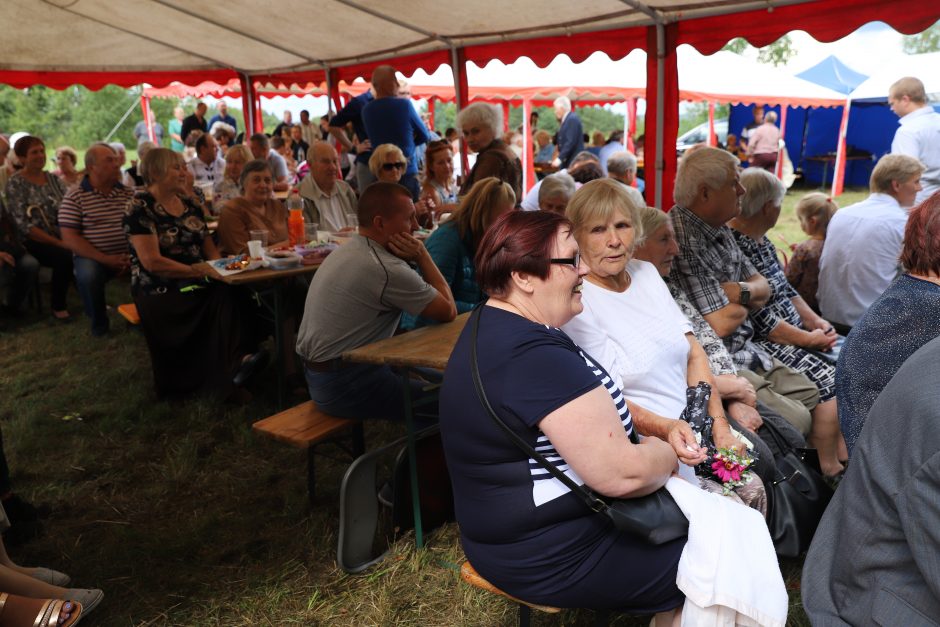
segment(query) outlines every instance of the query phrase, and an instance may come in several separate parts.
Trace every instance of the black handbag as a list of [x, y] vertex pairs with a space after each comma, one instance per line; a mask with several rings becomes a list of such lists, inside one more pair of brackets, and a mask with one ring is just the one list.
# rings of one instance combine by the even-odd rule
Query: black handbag
[[808, 549], [823, 514], [834, 493], [822, 476], [816, 449], [793, 448], [771, 422], [765, 420], [764, 425], [782, 453], [776, 460], [777, 473], [773, 481], [766, 485], [768, 508], [767, 522], [772, 540], [778, 555], [791, 558], [797, 557]]
[[[531, 458], [535, 460], [555, 478], [562, 482], [574, 494], [579, 495], [589, 508], [610, 518], [618, 530], [628, 533], [656, 546], [688, 535], [688, 520], [667, 490], [663, 487], [648, 495], [629, 499], [604, 499], [587, 488], [578, 484], [549, 462], [503, 422], [489, 403], [480, 376], [477, 358], [477, 336], [483, 303], [472, 313], [471, 358], [471, 370], [474, 387], [481, 404], [497, 426], [508, 436], [511, 441]], [[629, 436], [634, 445], [639, 442], [634, 429]]]

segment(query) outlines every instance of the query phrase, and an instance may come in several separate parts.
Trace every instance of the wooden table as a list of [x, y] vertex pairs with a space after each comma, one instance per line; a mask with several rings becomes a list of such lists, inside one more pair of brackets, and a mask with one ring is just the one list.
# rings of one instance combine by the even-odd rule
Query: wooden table
[[411, 369], [422, 368], [445, 369], [455, 344], [470, 315], [466, 313], [458, 316], [453, 322], [424, 327], [366, 345], [344, 353], [342, 357], [346, 361], [376, 365], [384, 365], [400, 369], [402, 380], [403, 398], [406, 420], [411, 489], [416, 543], [418, 549], [424, 546], [416, 461], [414, 415], [409, 382]]
[[251, 290], [257, 295], [259, 303], [268, 310], [274, 325], [275, 358], [276, 362], [275, 366], [277, 377], [277, 399], [278, 409], [284, 409], [286, 394], [285, 352], [283, 348], [284, 335], [282, 329], [285, 317], [284, 312], [284, 295], [285, 279], [298, 276], [312, 276], [320, 266], [320, 264], [303, 265], [293, 268], [278, 270], [267, 268], [261, 268], [224, 276], [219, 273], [208, 262], [195, 265], [200, 269], [206, 271], [207, 276], [231, 286], [242, 286]]

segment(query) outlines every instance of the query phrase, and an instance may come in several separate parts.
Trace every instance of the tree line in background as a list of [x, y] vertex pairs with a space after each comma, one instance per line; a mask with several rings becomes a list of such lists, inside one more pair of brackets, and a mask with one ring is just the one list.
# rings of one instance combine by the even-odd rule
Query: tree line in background
[[[70, 145], [80, 150], [99, 140], [121, 141], [129, 147], [137, 146], [132, 129], [143, 118], [139, 109], [141, 88], [127, 89], [111, 85], [95, 92], [77, 85], [64, 90], [55, 90], [42, 86], [19, 89], [0, 84], [0, 132], [8, 134], [25, 131], [43, 138], [49, 148], [61, 145]], [[578, 109], [585, 131], [589, 136], [598, 130], [608, 137], [612, 131], [624, 128], [624, 116], [603, 107], [586, 107]], [[940, 21], [922, 33], [903, 37], [902, 44], [905, 53], [914, 54], [940, 51]], [[758, 61], [775, 65], [786, 64], [796, 53], [788, 34], [773, 43], [758, 50]], [[680, 134], [707, 120], [707, 103], [697, 103], [687, 107], [680, 119]], [[440, 132], [455, 126], [455, 104], [436, 102], [434, 127]], [[150, 101], [157, 120], [165, 129], [179, 100], [156, 98]], [[539, 114], [538, 128], [554, 134], [559, 128], [551, 107], [533, 107]], [[751, 45], [742, 38], [737, 38], [726, 44], [725, 49], [741, 54]], [[522, 125], [523, 108], [512, 106], [510, 110], [510, 128], [517, 129]], [[280, 121], [274, 116], [264, 112], [264, 128], [270, 132]], [[187, 114], [192, 112], [196, 100], [188, 98], [181, 103]], [[716, 109], [716, 118], [728, 116], [728, 105], [719, 105]], [[242, 125], [241, 110], [230, 106], [229, 111]], [[643, 118], [637, 117], [638, 135], [643, 133]], [[298, 105], [294, 112], [296, 120], [302, 106]], [[129, 110], [127, 117], [119, 124]]]

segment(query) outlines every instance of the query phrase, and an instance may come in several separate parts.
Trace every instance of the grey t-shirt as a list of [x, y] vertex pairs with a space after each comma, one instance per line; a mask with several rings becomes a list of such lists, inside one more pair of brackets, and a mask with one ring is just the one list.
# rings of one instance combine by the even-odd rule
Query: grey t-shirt
[[393, 255], [376, 242], [355, 233], [351, 239], [328, 256], [313, 278], [307, 296], [296, 348], [297, 354], [309, 361], [325, 361], [339, 357], [343, 352], [392, 336], [397, 328], [402, 312], [417, 315], [436, 298], [437, 291], [403, 260]]
[[286, 162], [283, 157], [272, 149], [268, 153], [267, 161], [272, 170], [275, 181], [280, 178], [287, 177], [289, 174]]

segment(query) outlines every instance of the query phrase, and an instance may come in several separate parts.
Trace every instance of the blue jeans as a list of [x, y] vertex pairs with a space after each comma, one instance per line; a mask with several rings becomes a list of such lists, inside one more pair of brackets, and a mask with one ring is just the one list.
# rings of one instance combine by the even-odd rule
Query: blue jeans
[[[401, 422], [405, 421], [403, 389], [401, 376], [389, 367], [364, 364], [352, 364], [331, 372], [316, 372], [305, 366], [304, 371], [310, 396], [320, 410], [334, 416], [353, 419], [381, 419]], [[431, 394], [421, 389], [428, 384], [409, 379], [412, 403]], [[416, 420], [416, 427], [427, 426], [427, 421]], [[438, 414], [434, 405], [433, 414]]]
[[74, 271], [77, 290], [82, 300], [85, 313], [91, 321], [91, 331], [94, 336], [101, 336], [109, 331], [109, 321], [106, 310], [105, 287], [107, 281], [114, 277], [115, 273], [103, 264], [91, 259], [75, 255], [74, 260]]
[[11, 311], [19, 312], [29, 290], [35, 285], [40, 267], [39, 263], [32, 255], [22, 251], [17, 257], [14, 253], [15, 266], [3, 265], [0, 269], [0, 288], [8, 289], [6, 296], [6, 305]]

